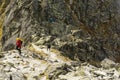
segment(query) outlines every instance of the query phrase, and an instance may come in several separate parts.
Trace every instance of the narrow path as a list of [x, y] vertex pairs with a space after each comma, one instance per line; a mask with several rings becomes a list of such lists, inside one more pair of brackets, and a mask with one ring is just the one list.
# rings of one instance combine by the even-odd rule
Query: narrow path
[[67, 63], [68, 65], [70, 61], [71, 63], [71, 60], [67, 58], [62, 56], [60, 53], [61, 52], [56, 52], [56, 53], [50, 50], [49, 52], [46, 48], [44, 48], [42, 49], [37, 46], [33, 44], [32, 43], [33, 48], [37, 50], [35, 51], [39, 51], [45, 53], [43, 54], [47, 54], [47, 60], [54, 62], [63, 63]]

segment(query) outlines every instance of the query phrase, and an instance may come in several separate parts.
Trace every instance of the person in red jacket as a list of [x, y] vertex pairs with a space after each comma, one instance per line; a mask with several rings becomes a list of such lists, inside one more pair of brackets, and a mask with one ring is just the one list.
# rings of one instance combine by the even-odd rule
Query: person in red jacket
[[16, 41], [16, 48], [18, 51], [21, 56], [21, 52], [22, 40], [20, 38], [17, 38]]

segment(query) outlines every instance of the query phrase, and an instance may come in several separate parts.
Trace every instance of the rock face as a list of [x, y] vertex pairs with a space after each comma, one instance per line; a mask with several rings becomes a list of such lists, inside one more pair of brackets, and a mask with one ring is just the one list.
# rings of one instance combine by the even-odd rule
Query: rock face
[[24, 41], [24, 46], [28, 45], [31, 41], [37, 45], [45, 45], [49, 43], [55, 48], [61, 51], [63, 55], [68, 57], [74, 60], [78, 60], [87, 61], [93, 60], [100, 61], [107, 57], [115, 61], [120, 61], [119, 59], [120, 47], [120, 28], [119, 23], [118, 4], [115, 2], [119, 0], [109, 0], [111, 1], [103, 0], [52, 0], [24, 0], [26, 1], [20, 0], [12, 0], [14, 1], [6, 0], [1, 0], [0, 3], [4, 5], [5, 6], [0, 6], [0, 11], [2, 7], [6, 7], [2, 11], [2, 13], [6, 13], [4, 15], [0, 13], [0, 18], [3, 18], [2, 23], [3, 21], [2, 28], [2, 48], [3, 50], [7, 50], [14, 49], [15, 40], [17, 37], [21, 37]]

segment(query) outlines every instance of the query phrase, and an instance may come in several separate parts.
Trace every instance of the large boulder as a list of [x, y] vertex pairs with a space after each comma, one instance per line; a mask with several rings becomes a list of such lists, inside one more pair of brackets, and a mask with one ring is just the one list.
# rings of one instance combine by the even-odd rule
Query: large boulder
[[9, 78], [10, 76], [5, 73], [0, 71], [0, 79], [3, 80], [9, 80]]
[[112, 68], [116, 66], [116, 63], [115, 62], [111, 60], [106, 58], [106, 60], [105, 58], [102, 62], [101, 60], [101, 66], [106, 69], [108, 69]]
[[9, 76], [13, 79], [11, 80], [26, 80], [23, 74], [19, 72], [16, 72], [12, 74]]

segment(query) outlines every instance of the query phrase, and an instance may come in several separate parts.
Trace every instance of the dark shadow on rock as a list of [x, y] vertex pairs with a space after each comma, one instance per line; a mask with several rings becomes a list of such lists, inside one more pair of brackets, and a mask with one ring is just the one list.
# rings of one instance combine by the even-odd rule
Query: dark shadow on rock
[[[108, 57], [105, 52], [106, 51], [102, 51], [104, 50], [98, 47], [99, 48], [92, 51], [89, 49], [89, 45], [90, 46], [88, 43], [84, 42], [78, 42], [77, 45], [71, 44], [73, 43], [69, 44], [66, 44], [59, 48], [59, 50], [63, 52], [62, 55], [68, 57], [73, 60], [78, 60], [84, 62], [91, 62], [89, 63], [94, 62], [91, 64], [98, 66], [99, 62], [100, 62], [106, 58]], [[98, 63], [97, 65], [95, 64]]]

